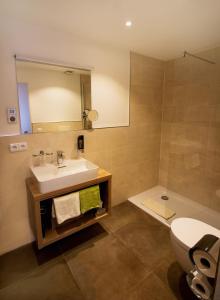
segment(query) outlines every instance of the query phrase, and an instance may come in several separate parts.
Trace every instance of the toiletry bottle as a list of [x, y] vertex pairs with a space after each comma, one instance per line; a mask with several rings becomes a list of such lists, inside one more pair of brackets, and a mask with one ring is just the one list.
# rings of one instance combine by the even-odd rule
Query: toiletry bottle
[[82, 135], [78, 136], [77, 142], [77, 146], [78, 152], [79, 150], [82, 154], [84, 151], [84, 137], [85, 136]]

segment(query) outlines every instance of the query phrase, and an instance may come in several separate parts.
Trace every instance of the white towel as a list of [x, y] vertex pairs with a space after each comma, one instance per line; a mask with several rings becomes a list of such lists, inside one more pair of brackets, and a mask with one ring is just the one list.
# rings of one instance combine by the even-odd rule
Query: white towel
[[53, 211], [52, 210], [52, 215], [53, 217], [55, 211], [56, 220], [57, 218], [57, 223], [60, 224], [64, 222], [64, 221], [78, 216], [81, 214], [80, 209], [80, 203], [79, 196], [79, 192], [75, 192], [77, 193], [72, 193], [67, 195], [55, 198], [53, 200], [54, 212]]

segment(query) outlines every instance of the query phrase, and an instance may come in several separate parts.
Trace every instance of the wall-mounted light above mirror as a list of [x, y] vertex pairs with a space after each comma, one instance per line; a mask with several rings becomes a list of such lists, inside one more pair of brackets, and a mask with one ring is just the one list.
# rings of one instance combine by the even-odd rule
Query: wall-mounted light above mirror
[[40, 62], [26, 60], [16, 58], [17, 87], [18, 93], [18, 98], [20, 117], [20, 126], [22, 134], [32, 133], [53, 132], [68, 131], [92, 128], [92, 120], [84, 116], [85, 111], [91, 112], [91, 71], [77, 68], [68, 67]]

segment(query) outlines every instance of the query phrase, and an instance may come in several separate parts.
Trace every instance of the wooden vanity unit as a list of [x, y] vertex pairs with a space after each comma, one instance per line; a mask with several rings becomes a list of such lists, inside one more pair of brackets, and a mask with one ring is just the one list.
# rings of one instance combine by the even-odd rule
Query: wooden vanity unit
[[[36, 238], [38, 247], [40, 249], [52, 243], [70, 235], [97, 222], [101, 219], [106, 216], [110, 213], [111, 203], [111, 179], [112, 175], [103, 169], [99, 169], [97, 177], [93, 179], [86, 182], [50, 192], [44, 194], [40, 193], [38, 188], [38, 184], [34, 178], [27, 178], [26, 183], [27, 187], [28, 195], [33, 207]], [[95, 185], [99, 185], [100, 189], [100, 193], [101, 199], [103, 203], [103, 208], [105, 208], [105, 212], [101, 215], [97, 215], [94, 213], [87, 213], [76, 218], [69, 220], [58, 226], [54, 226], [52, 221], [50, 226], [42, 231], [42, 221], [41, 208], [43, 201], [52, 201], [53, 197], [58, 197], [70, 193], [75, 192]]]

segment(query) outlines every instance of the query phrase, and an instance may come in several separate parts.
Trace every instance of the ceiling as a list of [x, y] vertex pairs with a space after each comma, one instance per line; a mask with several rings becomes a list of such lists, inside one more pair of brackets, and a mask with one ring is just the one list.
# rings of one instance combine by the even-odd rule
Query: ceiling
[[[134, 51], [146, 55], [166, 60], [181, 56], [184, 50], [195, 52], [215, 47], [220, 45], [220, 0], [62, 0], [0, 0], [0, 10], [4, 15], [19, 19], [68, 32], [96, 42]], [[124, 25], [127, 20], [133, 21], [133, 26], [129, 28]]]

